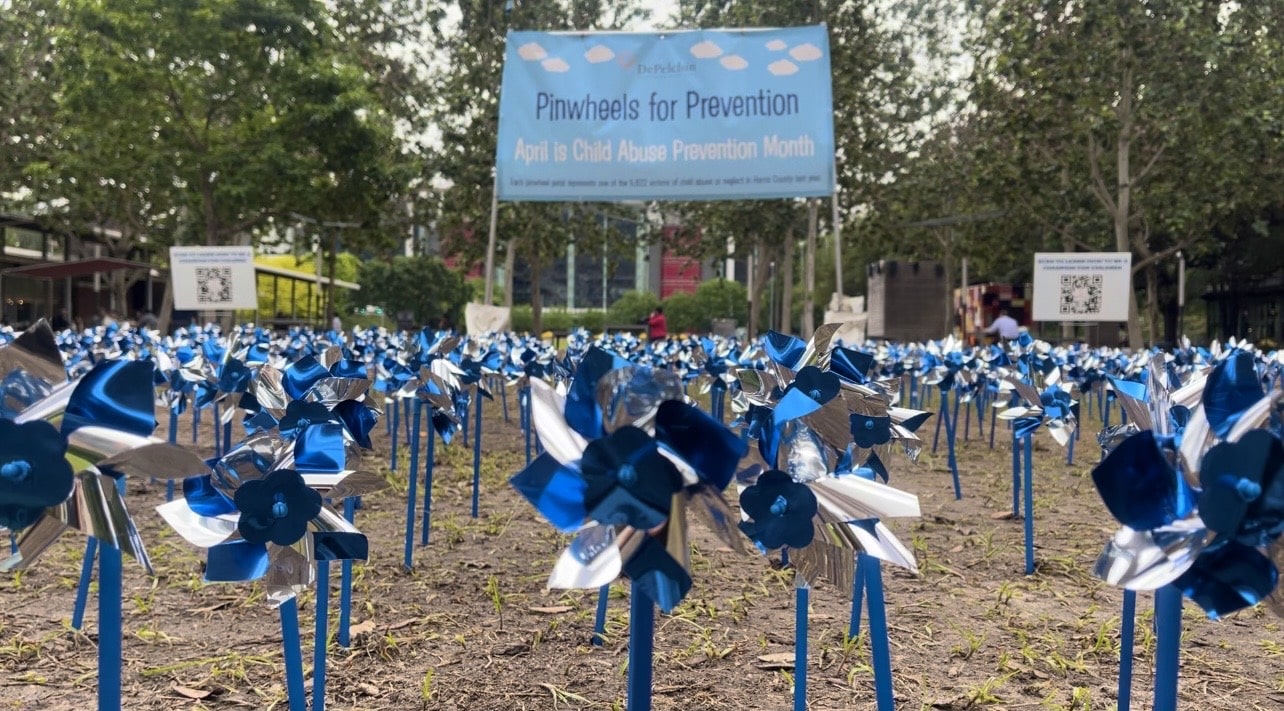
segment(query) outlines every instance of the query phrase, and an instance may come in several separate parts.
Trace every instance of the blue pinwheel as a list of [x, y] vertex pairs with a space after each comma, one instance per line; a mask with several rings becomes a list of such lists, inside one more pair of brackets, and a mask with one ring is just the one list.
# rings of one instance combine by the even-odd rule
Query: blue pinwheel
[[740, 548], [729, 507], [721, 495], [745, 451], [745, 444], [728, 429], [684, 399], [680, 378], [669, 372], [631, 364], [594, 347], [582, 358], [565, 398], [543, 380], [530, 380], [534, 427], [546, 450], [510, 482], [553, 526], [576, 535], [555, 566], [548, 585], [554, 588], [599, 588], [623, 574], [663, 610], [672, 610], [692, 585], [687, 557], [674, 558], [672, 552], [688, 550], [685, 511], [691, 505], [729, 545]]

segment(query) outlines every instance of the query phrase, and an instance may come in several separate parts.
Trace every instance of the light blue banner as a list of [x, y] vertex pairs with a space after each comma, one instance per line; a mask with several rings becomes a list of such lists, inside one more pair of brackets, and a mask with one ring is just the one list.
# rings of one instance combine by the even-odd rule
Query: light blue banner
[[764, 30], [708, 30], [653, 33], [568, 33], [512, 32], [508, 35], [501, 93], [497, 161], [498, 198], [507, 201], [711, 200], [827, 196], [835, 188], [832, 95], [828, 35], [824, 26]]

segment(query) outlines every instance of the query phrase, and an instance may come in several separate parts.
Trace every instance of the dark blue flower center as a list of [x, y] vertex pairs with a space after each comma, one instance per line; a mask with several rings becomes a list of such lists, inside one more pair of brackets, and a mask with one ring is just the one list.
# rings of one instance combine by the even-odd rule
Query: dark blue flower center
[[1243, 501], [1248, 502], [1254, 501], [1261, 496], [1262, 490], [1260, 484], [1249, 479], [1230, 475], [1223, 475], [1220, 480], [1226, 486], [1234, 489], [1236, 493]]
[[873, 421], [874, 420], [866, 420], [865, 425], [865, 429], [870, 430], [874, 429], [875, 425]]
[[31, 464], [25, 460], [13, 460], [0, 466], [0, 478], [17, 483], [24, 482], [29, 476], [32, 470]]
[[288, 515], [289, 511], [288, 505], [285, 501], [285, 495], [282, 493], [276, 493], [274, 496], [274, 502], [272, 506], [272, 516], [278, 519], [284, 518]]
[[770, 512], [776, 516], [782, 516], [788, 510], [788, 502], [783, 495], [778, 495], [770, 507]]
[[817, 401], [821, 399], [822, 394], [819, 389], [812, 389], [809, 393], [810, 398]]
[[619, 468], [616, 473], [617, 480], [624, 486], [630, 486], [636, 483], [637, 479], [637, 473], [635, 468], [630, 464], [626, 463]]
[[305, 417], [299, 417], [296, 422], [296, 429], [304, 429], [308, 427], [311, 423], [309, 419]]

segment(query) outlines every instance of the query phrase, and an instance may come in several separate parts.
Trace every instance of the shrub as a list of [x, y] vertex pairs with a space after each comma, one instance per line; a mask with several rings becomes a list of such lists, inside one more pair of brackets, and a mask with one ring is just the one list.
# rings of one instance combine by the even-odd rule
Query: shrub
[[709, 320], [695, 295], [688, 293], [676, 293], [671, 295], [663, 301], [664, 312], [668, 329], [671, 334], [682, 332], [707, 332], [710, 326]]
[[458, 325], [462, 320], [463, 308], [469, 297], [469, 290], [462, 275], [446, 266], [441, 260], [434, 257], [410, 257], [398, 256], [389, 261], [373, 260], [361, 264], [359, 280], [362, 288], [357, 297], [366, 303], [382, 307], [389, 318], [395, 320], [398, 311], [411, 311], [417, 324], [435, 325], [443, 315]]
[[696, 289], [696, 297], [700, 304], [705, 319], [709, 321], [726, 318], [733, 319], [740, 325], [747, 324], [749, 307], [747, 290], [743, 284], [733, 280], [719, 279], [704, 282]]
[[610, 307], [607, 313], [607, 323], [614, 325], [632, 325], [637, 324], [650, 315], [656, 306], [660, 306], [660, 300], [655, 293], [632, 291], [624, 294], [614, 303]]

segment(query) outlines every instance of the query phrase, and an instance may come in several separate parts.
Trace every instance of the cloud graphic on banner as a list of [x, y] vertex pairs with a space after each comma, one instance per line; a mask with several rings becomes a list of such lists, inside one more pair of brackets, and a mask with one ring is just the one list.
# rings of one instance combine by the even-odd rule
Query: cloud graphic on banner
[[766, 43], [766, 48], [771, 51], [781, 51], [787, 48], [787, 43], [783, 40], [777, 38]]
[[823, 54], [819, 48], [812, 44], [806, 43], [793, 48], [789, 53], [791, 57], [798, 61], [813, 61], [821, 58]]
[[737, 71], [747, 68], [749, 65], [748, 61], [738, 55], [728, 55], [720, 59], [721, 65], [728, 70]]
[[609, 48], [601, 44], [594, 46], [585, 52], [584, 56], [587, 61], [594, 64], [605, 62], [615, 58], [615, 53]]
[[794, 74], [798, 71], [798, 66], [787, 60], [782, 59], [768, 65], [768, 70], [771, 74], [779, 76], [786, 76]]
[[690, 52], [696, 59], [710, 59], [718, 57], [723, 54], [723, 50], [715, 43], [709, 40], [705, 40], [691, 47]]
[[550, 58], [544, 60], [541, 64], [546, 71], [554, 73], [563, 73], [569, 71], [570, 65], [564, 60], [560, 58]]
[[531, 61], [541, 60], [547, 57], [547, 52], [542, 46], [534, 42], [530, 42], [519, 47], [518, 51], [518, 55], [522, 60]]

